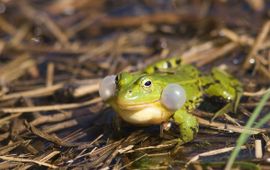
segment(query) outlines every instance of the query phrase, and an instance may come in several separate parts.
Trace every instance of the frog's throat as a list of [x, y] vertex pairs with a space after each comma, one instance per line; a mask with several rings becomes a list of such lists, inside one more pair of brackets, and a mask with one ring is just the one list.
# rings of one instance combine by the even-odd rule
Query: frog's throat
[[123, 106], [119, 105], [115, 108], [118, 113], [122, 119], [123, 119], [127, 122], [138, 125], [150, 125], [159, 124], [166, 121], [171, 117], [173, 113], [162, 106], [159, 101], [149, 103], [134, 105], [127, 105]]
[[138, 104], [133, 104], [126, 102], [128, 103], [124, 103], [118, 100], [117, 103], [117, 104], [120, 109], [133, 111], [136, 110], [140, 110], [144, 108], [153, 106], [154, 105], [158, 105], [160, 102], [160, 100], [156, 100], [151, 102]]

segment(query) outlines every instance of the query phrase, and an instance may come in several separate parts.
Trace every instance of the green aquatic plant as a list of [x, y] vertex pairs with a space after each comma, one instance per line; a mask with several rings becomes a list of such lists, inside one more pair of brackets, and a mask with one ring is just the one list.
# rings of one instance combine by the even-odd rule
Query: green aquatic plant
[[266, 95], [265, 93], [264, 95], [255, 109], [252, 114], [244, 128], [244, 132], [241, 134], [237, 140], [235, 149], [233, 151], [230, 156], [225, 168], [225, 170], [230, 170], [241, 149], [241, 147], [247, 140], [250, 135], [251, 134], [245, 133], [247, 130], [247, 129], [252, 127], [258, 128], [265, 124], [270, 118], [270, 113], [269, 113], [264, 117], [255, 125], [254, 124], [257, 118], [261, 112], [266, 103], [270, 97], [270, 87], [267, 91]]

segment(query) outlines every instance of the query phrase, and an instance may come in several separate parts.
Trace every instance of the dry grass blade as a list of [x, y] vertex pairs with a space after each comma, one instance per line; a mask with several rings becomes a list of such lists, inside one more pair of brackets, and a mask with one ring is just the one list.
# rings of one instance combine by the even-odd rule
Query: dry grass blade
[[29, 143], [29, 139], [28, 141], [21, 141], [15, 142], [11, 144], [4, 146], [0, 148], [0, 155], [4, 155], [8, 153], [19, 146], [23, 143]]
[[245, 60], [243, 67], [244, 70], [247, 70], [250, 66], [250, 59], [255, 56], [257, 52], [262, 45], [266, 38], [268, 33], [269, 33], [270, 27], [270, 21], [267, 21], [263, 26], [261, 31], [257, 37], [248, 55]]
[[[221, 130], [232, 132], [243, 133], [244, 131], [243, 127], [241, 126], [236, 126], [228, 124], [216, 122], [211, 122], [207, 120], [203, 119], [199, 117], [197, 117], [198, 120], [200, 124], [208, 127], [215, 128]], [[245, 131], [245, 132], [249, 134], [257, 134], [262, 133], [267, 131], [263, 129], [250, 128]]]
[[161, 144], [156, 146], [150, 146], [138, 148], [126, 151], [124, 152], [126, 153], [130, 153], [140, 151], [152, 150], [157, 149], [162, 149], [169, 148], [176, 145], [177, 143], [177, 141], [175, 140], [173, 141], [172, 142], [172, 143], [165, 144]]
[[235, 43], [240, 43], [242, 45], [247, 45], [252, 46], [254, 43], [254, 39], [246, 35], [242, 35], [242, 36], [239, 35], [233, 31], [226, 28], [224, 28], [220, 30], [220, 34], [223, 36], [227, 37], [228, 38], [232, 41], [237, 42]]
[[262, 11], [265, 6], [265, 4], [264, 0], [246, 0], [249, 5], [255, 10], [258, 11]]
[[198, 66], [202, 66], [213, 61], [214, 60], [215, 60], [220, 57], [224, 56], [224, 55], [229, 53], [236, 49], [238, 46], [239, 45], [233, 42], [231, 42], [226, 44], [220, 48], [215, 49], [212, 53], [207, 56], [205, 56], [205, 58], [203, 60], [199, 61], [196, 63]]
[[36, 128], [27, 122], [25, 122], [25, 123], [28, 128], [29, 129], [30, 129], [32, 133], [40, 137], [56, 144], [60, 146], [65, 146], [69, 147], [78, 146], [78, 144], [74, 144], [62, 142], [64, 141], [62, 140], [56, 136], [54, 135], [50, 135], [47, 133]]
[[[231, 151], [236, 147], [225, 147], [227, 148], [215, 149], [217, 150], [212, 150], [202, 153], [199, 154], [193, 157], [186, 163], [185, 167], [188, 167], [191, 163], [196, 161], [199, 160], [200, 157], [212, 156], [215, 155]], [[242, 146], [241, 149], [245, 149], [247, 148], [246, 146]]]
[[9, 83], [17, 79], [23, 75], [25, 74], [25, 72], [36, 64], [34, 60], [30, 58], [31, 57], [27, 54], [24, 54], [18, 57], [17, 58], [6, 65], [0, 68], [0, 82], [2, 85], [5, 84]]
[[0, 156], [0, 159], [8, 161], [12, 161], [26, 163], [33, 163], [37, 164], [41, 166], [45, 166], [49, 168], [56, 169], [60, 167], [44, 162], [31, 159], [19, 158], [7, 156]]
[[[60, 151], [54, 151], [50, 153], [45, 155], [44, 157], [39, 159], [38, 161], [45, 162], [49, 160], [55, 156], [61, 153]], [[31, 165], [25, 165], [21, 167], [18, 168], [21, 170], [25, 170], [30, 168], [31, 167], [33, 166]]]
[[57, 105], [41, 106], [27, 107], [9, 108], [1, 108], [0, 111], [7, 113], [14, 113], [23, 112], [21, 113], [30, 112], [49, 111], [58, 110], [74, 109], [77, 108], [89, 106], [89, 105], [97, 103], [101, 101], [101, 98], [97, 98], [84, 102], [80, 103], [62, 104]]
[[24, 25], [19, 29], [18, 30], [14, 36], [10, 41], [10, 45], [12, 46], [16, 46], [22, 42], [22, 41], [26, 36], [30, 29], [30, 26], [27, 24]]
[[[55, 1], [23, 0], [19, 1], [3, 0], [0, 4], [0, 139], [0, 169], [36, 169], [40, 168], [51, 169], [137, 169], [183, 169], [187, 158], [192, 158], [190, 163], [198, 168], [204, 168], [205, 162], [207, 167], [214, 169], [220, 165], [209, 163], [209, 159], [224, 163], [224, 154], [218, 155], [220, 153], [228, 152], [232, 149], [225, 147], [234, 145], [238, 135], [243, 132], [243, 126], [252, 115], [251, 110], [258, 105], [259, 98], [266, 93], [270, 83], [270, 42], [269, 37], [270, 25], [268, 7], [270, 2], [264, 0], [226, 1], [135, 1], [87, 0], [59, 0]], [[177, 56], [182, 59], [164, 63], [163, 67], [170, 69], [159, 82], [166, 80], [173, 81], [175, 75], [188, 80], [193, 72], [188, 65], [180, 75], [175, 73], [174, 67], [190, 64], [199, 69], [199, 79], [205, 75], [206, 84], [203, 88], [197, 78], [190, 81], [192, 88], [187, 91], [187, 98], [193, 100], [193, 89], [197, 88], [203, 93], [202, 101], [198, 109], [190, 110], [198, 119], [201, 127], [195, 139], [187, 144], [179, 145], [179, 127], [173, 116], [163, 124], [144, 127], [134, 126], [118, 119], [116, 106], [110, 107], [98, 97], [99, 80], [108, 75], [115, 75], [121, 72], [141, 72], [147, 65], [160, 60]], [[241, 99], [237, 111], [219, 115], [215, 121], [210, 121], [217, 109], [226, 102], [217, 97], [209, 96], [205, 97], [204, 92], [212, 91], [216, 84], [225, 87], [218, 92], [234, 91], [229, 81], [223, 85], [223, 76], [210, 74], [213, 67], [225, 69], [243, 84], [244, 94]], [[263, 128], [253, 127], [246, 132], [255, 136], [249, 139], [250, 144], [262, 134], [269, 139], [269, 114], [270, 101], [266, 101], [262, 116], [266, 115], [263, 119], [256, 122], [257, 127], [265, 124]], [[263, 168], [268, 166], [263, 158], [254, 159], [254, 155], [246, 154], [245, 160], [254, 161]], [[119, 90], [125, 89], [128, 78], [118, 83], [115, 94], [121, 98]], [[147, 90], [146, 96], [152, 98], [157, 85], [153, 82], [151, 92]], [[144, 95], [139, 95], [142, 102], [146, 99]], [[137, 81], [128, 88], [137, 86]], [[214, 78], [214, 83], [207, 83], [211, 79]], [[201, 156], [206, 158], [198, 160]]]
[[0, 119], [0, 127], [5, 124], [8, 123], [10, 123], [8, 122], [15, 118], [19, 117], [22, 113], [16, 113], [9, 116], [7, 116], [5, 117]]
[[99, 87], [99, 85], [97, 82], [96, 84], [84, 85], [83, 85], [78, 88], [74, 90], [73, 96], [76, 97], [81, 97], [85, 95], [90, 94], [94, 92], [98, 91]]
[[54, 93], [55, 91], [60, 89], [63, 88], [64, 84], [60, 83], [58, 84], [57, 84], [47, 87], [35, 89], [27, 91], [12, 93], [4, 95], [3, 94], [0, 98], [0, 102], [1, 101], [7, 100], [14, 99], [22, 97], [42, 97], [50, 95]]
[[20, 7], [25, 15], [30, 19], [33, 20], [38, 23], [41, 22], [44, 24], [59, 41], [60, 42], [66, 47], [68, 47], [70, 46], [69, 42], [69, 38], [67, 36], [57, 25], [54, 21], [49, 18], [45, 13], [41, 14], [33, 8], [26, 2], [28, 1], [20, 1]]
[[270, 78], [270, 71], [262, 65], [260, 64], [259, 63], [258, 70], [264, 74], [269, 80]]
[[[3, 101], [8, 100], [22, 98], [20, 97], [27, 98], [35, 98], [48, 96], [53, 94], [58, 90], [62, 89], [69, 84], [60, 83], [52, 85], [51, 82], [49, 86], [48, 86], [35, 89], [27, 91], [17, 92], [12, 93], [3, 95], [1, 96], [0, 94], [0, 101]], [[81, 97], [95, 92], [98, 91], [99, 86], [98, 83], [93, 83], [95, 84], [81, 85], [74, 89], [73, 93], [71, 95], [74, 97]], [[76, 84], [76, 83], [77, 82], [73, 83]]]
[[132, 165], [134, 162], [138, 161], [144, 157], [148, 155], [146, 154], [143, 155], [139, 157], [127, 164], [121, 167], [120, 170], [124, 169]]
[[269, 89], [262, 89], [256, 92], [244, 92], [243, 95], [246, 96], [261, 96], [267, 93]]
[[46, 83], [46, 87], [49, 87], [53, 85], [54, 77], [54, 67], [55, 67], [53, 63], [49, 63], [47, 67], [47, 76]]
[[12, 25], [6, 21], [6, 19], [2, 17], [0, 17], [0, 28], [6, 32], [12, 35], [15, 34], [16, 34], [16, 28]]

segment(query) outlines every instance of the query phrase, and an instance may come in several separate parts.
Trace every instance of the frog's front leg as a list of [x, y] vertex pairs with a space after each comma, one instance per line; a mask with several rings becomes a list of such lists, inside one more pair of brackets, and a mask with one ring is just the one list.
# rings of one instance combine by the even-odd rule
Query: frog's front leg
[[180, 145], [188, 142], [192, 140], [193, 140], [197, 133], [199, 128], [198, 119], [197, 121], [196, 117], [191, 114], [187, 112], [188, 111], [184, 109], [180, 109], [176, 111], [173, 117], [175, 121], [179, 126], [180, 134], [179, 143]]

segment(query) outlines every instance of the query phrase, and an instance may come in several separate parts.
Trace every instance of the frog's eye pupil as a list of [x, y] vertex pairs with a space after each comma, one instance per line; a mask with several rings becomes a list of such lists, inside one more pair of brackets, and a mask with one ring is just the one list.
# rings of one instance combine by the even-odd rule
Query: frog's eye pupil
[[151, 85], [151, 81], [146, 81], [144, 85], [147, 87], [149, 87]]

